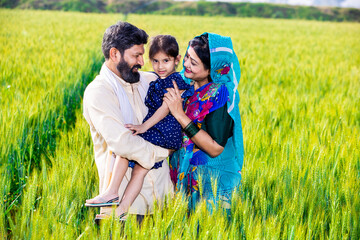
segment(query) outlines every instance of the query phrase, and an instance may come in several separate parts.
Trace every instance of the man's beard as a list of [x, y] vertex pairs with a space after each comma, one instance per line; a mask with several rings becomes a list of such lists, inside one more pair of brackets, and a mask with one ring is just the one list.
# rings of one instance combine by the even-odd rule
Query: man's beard
[[129, 65], [125, 60], [122, 59], [117, 66], [117, 69], [120, 73], [121, 78], [125, 81], [131, 84], [134, 83], [138, 82], [140, 79], [140, 75], [138, 71], [135, 71], [134, 73], [134, 69], [141, 69], [141, 65], [138, 64], [133, 66], [131, 69]]

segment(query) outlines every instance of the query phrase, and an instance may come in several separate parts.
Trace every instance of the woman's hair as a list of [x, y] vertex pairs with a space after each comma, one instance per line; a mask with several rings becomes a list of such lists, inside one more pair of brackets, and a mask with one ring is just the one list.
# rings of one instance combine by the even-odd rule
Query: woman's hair
[[174, 37], [170, 35], [156, 35], [151, 41], [149, 51], [149, 59], [153, 59], [156, 54], [160, 52], [164, 52], [167, 55], [176, 58], [179, 54], [179, 47], [175, 37]]
[[202, 62], [203, 63], [206, 70], [210, 69], [210, 54], [208, 38], [208, 34], [203, 34], [203, 35], [196, 37], [189, 42], [189, 46], [193, 48], [195, 52]]

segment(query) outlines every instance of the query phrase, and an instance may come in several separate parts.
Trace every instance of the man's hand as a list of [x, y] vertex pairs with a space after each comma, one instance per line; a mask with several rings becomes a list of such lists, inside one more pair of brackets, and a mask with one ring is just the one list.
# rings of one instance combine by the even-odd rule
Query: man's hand
[[129, 124], [125, 124], [125, 127], [133, 131], [133, 135], [136, 135], [141, 134], [147, 131], [148, 129], [144, 124], [138, 125]]

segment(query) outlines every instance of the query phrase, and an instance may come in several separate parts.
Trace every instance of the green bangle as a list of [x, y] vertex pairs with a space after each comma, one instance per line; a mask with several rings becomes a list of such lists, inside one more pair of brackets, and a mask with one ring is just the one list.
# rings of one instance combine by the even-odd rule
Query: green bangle
[[192, 121], [183, 129], [185, 134], [190, 138], [194, 137], [200, 130], [197, 125], [193, 122]]

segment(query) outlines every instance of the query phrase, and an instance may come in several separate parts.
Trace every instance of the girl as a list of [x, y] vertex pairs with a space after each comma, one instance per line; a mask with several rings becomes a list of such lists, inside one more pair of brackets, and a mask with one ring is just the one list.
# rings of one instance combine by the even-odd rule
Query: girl
[[[175, 81], [181, 90], [186, 90], [190, 89], [190, 85], [185, 83], [180, 75], [175, 69], [180, 60], [179, 49], [178, 43], [174, 37], [169, 35], [159, 35], [154, 37], [150, 45], [149, 56], [154, 70], [159, 79], [150, 83], [147, 95], [145, 99], [145, 104], [148, 108], [148, 113], [144, 120], [142, 125], [136, 125], [128, 124], [124, 126], [133, 131], [135, 135], [138, 134], [146, 140], [154, 144], [168, 149], [172, 149], [176, 150], [180, 148], [182, 140], [181, 133], [181, 126], [169, 112], [167, 105], [162, 100], [167, 88], [173, 88], [173, 81]], [[127, 211], [140, 192], [145, 176], [149, 170], [144, 168], [135, 162], [126, 159], [116, 155], [114, 168], [109, 185], [105, 191], [101, 194], [92, 199], [86, 200], [85, 206], [92, 207], [102, 207], [115, 205], [119, 205], [117, 214], [121, 218]], [[131, 179], [119, 204], [118, 190], [122, 180], [129, 166], [133, 168]], [[189, 91], [184, 91], [183, 97], [191, 96], [193, 92]], [[153, 168], [161, 168], [162, 162], [157, 162]]]

